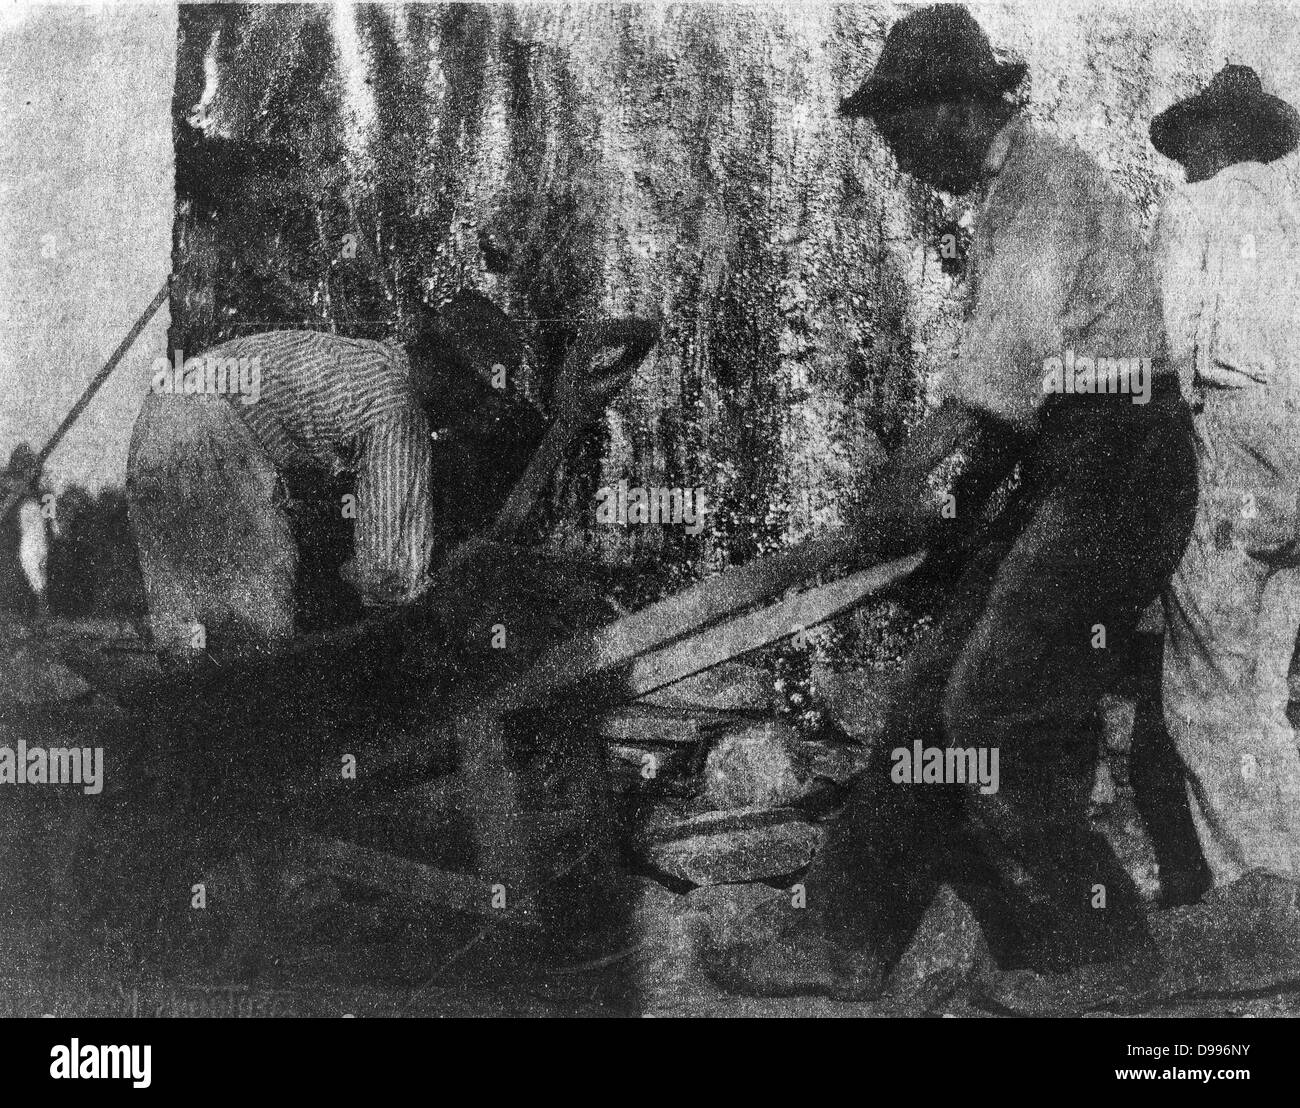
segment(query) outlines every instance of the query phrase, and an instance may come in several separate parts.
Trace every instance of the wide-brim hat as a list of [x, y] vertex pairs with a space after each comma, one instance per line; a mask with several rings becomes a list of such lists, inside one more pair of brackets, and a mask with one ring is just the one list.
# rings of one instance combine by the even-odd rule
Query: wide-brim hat
[[1300, 142], [1300, 112], [1283, 99], [1264, 93], [1258, 74], [1249, 66], [1227, 65], [1215, 75], [1203, 90], [1174, 104], [1153, 119], [1148, 130], [1155, 150], [1181, 163], [1186, 157], [1189, 123], [1211, 122], [1236, 142], [1238, 156], [1244, 160], [1273, 161], [1295, 149]]
[[1000, 63], [996, 59], [986, 34], [964, 6], [953, 4], [941, 4], [911, 12], [891, 27], [875, 68], [859, 88], [839, 104], [840, 116], [868, 116], [954, 95], [982, 93], [999, 96], [1014, 89], [1023, 80], [1027, 67], [1022, 63]]

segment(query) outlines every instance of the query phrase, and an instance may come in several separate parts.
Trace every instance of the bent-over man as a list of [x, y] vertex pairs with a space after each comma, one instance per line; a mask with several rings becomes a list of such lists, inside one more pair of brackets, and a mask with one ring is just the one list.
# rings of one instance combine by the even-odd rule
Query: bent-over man
[[[341, 574], [366, 607], [409, 603], [427, 585], [435, 544], [431, 490], [433, 449], [427, 403], [447, 363], [424, 355], [412, 362], [401, 345], [312, 331], [276, 331], [236, 338], [176, 367], [162, 360], [133, 431], [128, 461], [127, 487], [131, 522], [137, 540], [155, 643], [165, 664], [184, 666], [209, 656], [267, 653], [283, 646], [295, 631], [295, 588], [303, 555], [295, 535], [295, 502], [327, 488], [337, 501], [329, 510], [352, 522], [352, 555]], [[501, 320], [467, 355], [484, 378], [518, 369], [519, 347], [506, 318], [474, 293], [453, 300], [426, 329], [453, 336], [464, 322], [490, 308]], [[430, 347], [426, 334], [415, 345]]]

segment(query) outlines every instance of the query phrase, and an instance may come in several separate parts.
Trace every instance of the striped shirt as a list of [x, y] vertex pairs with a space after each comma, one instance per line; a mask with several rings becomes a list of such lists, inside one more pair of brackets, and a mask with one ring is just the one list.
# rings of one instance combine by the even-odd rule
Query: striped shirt
[[[354, 559], [346, 573], [367, 604], [381, 604], [412, 599], [426, 582], [432, 553], [431, 430], [412, 386], [410, 365], [404, 350], [396, 343], [346, 338], [318, 331], [277, 331], [242, 336], [205, 352], [204, 360], [248, 359], [241, 396], [232, 387], [226, 397], [279, 470], [324, 470], [334, 475], [355, 474]], [[261, 380], [251, 394], [248, 388], [254, 358]]]
[[1249, 162], [1230, 165], [1206, 181], [1181, 186], [1164, 202], [1153, 238], [1171, 354], [1187, 394], [1192, 385], [1228, 388], [1259, 386], [1293, 390], [1300, 388], [1300, 216], [1282, 172], [1271, 165]]

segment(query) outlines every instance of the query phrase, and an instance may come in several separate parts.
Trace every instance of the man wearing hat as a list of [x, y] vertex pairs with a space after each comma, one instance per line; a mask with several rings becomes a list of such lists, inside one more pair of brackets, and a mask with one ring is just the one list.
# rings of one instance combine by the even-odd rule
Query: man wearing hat
[[[1098, 745], [1096, 706], [1124, 641], [1163, 586], [1182, 552], [1195, 508], [1195, 462], [1187, 411], [1167, 363], [1154, 275], [1133, 214], [1089, 157], [1030, 125], [1007, 98], [1024, 77], [1024, 66], [997, 62], [983, 32], [964, 7], [943, 4], [910, 12], [891, 29], [874, 72], [839, 108], [843, 116], [870, 118], [905, 172], [935, 188], [982, 197], [969, 261], [973, 296], [959, 352], [941, 384], [942, 401], [892, 459], [857, 527], [865, 558], [877, 559], [961, 539], [970, 548], [953, 593], [910, 658], [883, 736], [805, 880], [806, 907], [780, 911], [762, 938], [716, 945], [709, 960], [715, 977], [735, 990], [770, 995], [813, 992], [843, 998], [869, 998], [890, 985], [892, 971], [942, 884], [950, 885], [973, 908], [998, 965], [1044, 982], [1031, 971], [1069, 971], [1078, 1003], [1157, 973], [1157, 959], [1131, 882], [1105, 844], [1088, 830], [1087, 807]], [[918, 747], [999, 755], [1000, 784], [899, 772], [899, 755]], [[1010, 503], [989, 528], [972, 533], [988, 495], [1019, 462], [1023, 478]]]
[[1171, 359], [1192, 399], [1199, 466], [1199, 505], [1189, 545], [1165, 595], [1166, 631], [1163, 678], [1165, 721], [1184, 767], [1192, 821], [1214, 886], [1300, 879], [1300, 763], [1296, 732], [1287, 718], [1288, 674], [1300, 626], [1300, 228], [1293, 196], [1275, 162], [1300, 143], [1300, 114], [1289, 104], [1264, 92], [1254, 69], [1228, 64], [1203, 90], [1160, 113], [1149, 126], [1154, 148], [1185, 166], [1187, 183], [1165, 200], [1153, 238]]
[[268, 331], [231, 340], [175, 368], [162, 362], [134, 428], [127, 465], [128, 504], [143, 573], [153, 636], [164, 664], [182, 669], [205, 658], [271, 652], [292, 638], [302, 606], [301, 576], [330, 558], [320, 527], [304, 546], [301, 522], [326, 492], [330, 501], [323, 509], [352, 533], [351, 558], [335, 571], [365, 607], [405, 603], [420, 594], [428, 579], [434, 548], [431, 400], [447, 372], [476, 372], [486, 379], [517, 376], [522, 348], [508, 317], [479, 294], [463, 293], [423, 322], [408, 351], [396, 342], [354, 339], [317, 331]]

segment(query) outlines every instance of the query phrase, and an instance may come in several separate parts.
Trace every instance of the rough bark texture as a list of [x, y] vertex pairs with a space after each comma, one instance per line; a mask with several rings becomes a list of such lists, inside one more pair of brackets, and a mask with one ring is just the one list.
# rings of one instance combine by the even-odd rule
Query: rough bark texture
[[[303, 323], [359, 336], [403, 332], [415, 304], [472, 285], [524, 320], [533, 349], [527, 388], [542, 401], [578, 320], [621, 312], [662, 313], [666, 341], [582, 448], [552, 504], [552, 542], [590, 546], [612, 562], [645, 558], [687, 573], [747, 557], [834, 523], [847, 495], [866, 482], [923, 408], [927, 383], [951, 355], [962, 306], [960, 276], [941, 263], [940, 241], [962, 209], [901, 178], [870, 125], [837, 120], [834, 105], [867, 72], [901, 7], [867, 2], [851, 5], [182, 6], [174, 115], [178, 166], [173, 344], [190, 352], [239, 332]], [[1030, 62], [1029, 111], [1097, 156], [1149, 220], [1175, 169], [1148, 146], [1145, 126], [1154, 113], [1207, 79], [1226, 54], [1258, 66], [1268, 86], [1286, 96], [1297, 79], [1285, 61], [1296, 36], [1281, 10], [1258, 9], [1246, 44], [1215, 9], [1169, 7], [1162, 26], [1147, 7], [982, 5], [977, 13], [997, 48]], [[595, 490], [626, 477], [631, 485], [703, 487], [710, 507], [700, 536], [678, 527], [608, 527], [594, 523]], [[1261, 42], [1260, 26], [1276, 26], [1277, 39]]]

